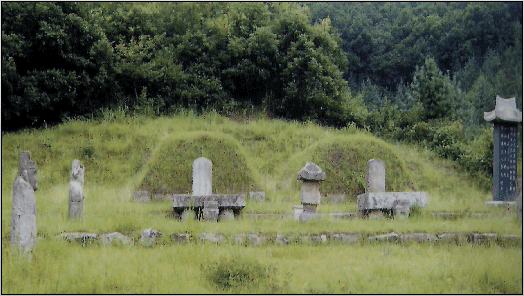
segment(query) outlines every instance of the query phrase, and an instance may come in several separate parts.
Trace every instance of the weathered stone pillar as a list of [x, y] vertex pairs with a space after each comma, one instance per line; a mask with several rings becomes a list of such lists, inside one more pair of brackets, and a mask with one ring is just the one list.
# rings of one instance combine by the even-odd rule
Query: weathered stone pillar
[[192, 165], [193, 174], [192, 195], [197, 196], [212, 195], [212, 162], [206, 158], [202, 157], [195, 160]]
[[309, 162], [297, 173], [297, 180], [303, 181], [301, 192], [301, 202], [303, 206], [303, 212], [308, 214], [312, 214], [316, 213], [316, 210], [321, 198], [319, 190], [319, 186], [320, 182], [325, 180], [325, 174], [316, 164]]
[[22, 250], [25, 253], [32, 252], [36, 245], [36, 199], [34, 193], [38, 188], [37, 179], [37, 167], [35, 162], [31, 161], [30, 152], [24, 151], [20, 152], [19, 165], [19, 170], [17, 176], [14, 181], [13, 188], [12, 214], [11, 217], [11, 232], [10, 237], [11, 245]]
[[73, 160], [69, 186], [69, 217], [73, 220], [82, 217], [83, 212], [84, 194], [83, 186], [84, 182], [84, 168], [78, 160]]
[[366, 177], [367, 185], [365, 189], [366, 193], [379, 192], [385, 192], [385, 165], [383, 161], [379, 159], [372, 159], [367, 162], [367, 166]]
[[514, 197], [516, 190], [517, 154], [517, 129], [520, 122], [522, 122], [522, 112], [517, 109], [515, 98], [505, 99], [497, 96], [495, 110], [488, 112], [484, 112], [484, 119], [494, 124], [493, 140], [494, 145], [493, 160], [493, 201], [509, 201]]

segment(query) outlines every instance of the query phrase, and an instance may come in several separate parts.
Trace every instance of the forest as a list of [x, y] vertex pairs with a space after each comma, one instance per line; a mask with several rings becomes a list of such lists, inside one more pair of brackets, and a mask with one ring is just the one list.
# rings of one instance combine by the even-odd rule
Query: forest
[[[490, 173], [492, 135], [482, 113], [494, 109], [496, 95], [506, 98], [516, 97], [518, 109], [522, 110], [522, 2], [283, 2], [2, 2], [2, 133], [29, 128], [43, 128], [76, 119], [93, 119], [110, 110], [120, 110], [131, 115], [145, 114], [149, 116], [173, 115], [186, 109], [199, 113], [213, 111], [225, 116], [254, 114], [339, 128], [351, 126], [364, 129], [382, 138], [412, 142], [436, 151], [440, 156], [462, 161], [473, 171], [484, 170]], [[522, 129], [520, 125], [518, 145], [522, 145]]]

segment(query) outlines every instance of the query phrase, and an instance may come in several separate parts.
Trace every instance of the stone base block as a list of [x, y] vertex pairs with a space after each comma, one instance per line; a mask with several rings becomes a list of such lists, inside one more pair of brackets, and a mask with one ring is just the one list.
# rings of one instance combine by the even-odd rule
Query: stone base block
[[303, 204], [302, 209], [303, 207], [303, 212], [306, 213], [311, 214], [315, 214], [317, 211], [317, 205], [315, 204]]
[[425, 242], [431, 242], [433, 243], [438, 241], [438, 240], [437, 236], [431, 234], [421, 233], [411, 233], [407, 234], [404, 234], [400, 236], [400, 241], [402, 242], [411, 241], [415, 241], [420, 243]]
[[370, 241], [384, 241], [395, 242], [400, 240], [400, 239], [399, 235], [393, 232], [394, 233], [389, 233], [387, 234], [370, 237], [367, 239]]
[[504, 206], [511, 206], [511, 207], [516, 205], [516, 202], [512, 201], [491, 201], [484, 204], [487, 206], [495, 207]]

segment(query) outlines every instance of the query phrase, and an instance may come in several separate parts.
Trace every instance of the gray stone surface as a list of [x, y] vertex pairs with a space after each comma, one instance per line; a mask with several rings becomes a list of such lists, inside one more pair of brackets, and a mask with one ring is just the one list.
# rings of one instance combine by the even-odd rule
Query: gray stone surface
[[395, 218], [404, 219], [408, 218], [409, 217], [410, 209], [410, 203], [408, 200], [398, 199], [400, 200], [396, 200], [393, 204], [393, 213]]
[[400, 241], [403, 242], [409, 241], [422, 242], [431, 242], [433, 243], [438, 241], [438, 240], [437, 236], [431, 234], [421, 233], [410, 233], [406, 234], [402, 234], [400, 237]]
[[219, 220], [234, 220], [234, 212], [233, 210], [225, 209], [226, 210], [221, 210], [219, 213]]
[[393, 232], [391, 233], [380, 235], [369, 237], [368, 238], [369, 241], [383, 241], [394, 242], [399, 241], [400, 238], [399, 235]]
[[358, 234], [347, 234], [339, 233], [335, 233], [331, 235], [330, 240], [334, 242], [341, 242], [349, 244], [353, 244], [358, 242], [362, 239], [362, 235]]
[[200, 157], [195, 160], [192, 165], [193, 175], [192, 191], [192, 195], [198, 195], [196, 196], [205, 195], [212, 195], [212, 162], [208, 159], [204, 157]]
[[70, 242], [76, 242], [82, 244], [86, 244], [93, 243], [96, 241], [98, 241], [99, 237], [96, 233], [63, 233], [59, 235], [56, 237], [64, 239]]
[[453, 233], [445, 232], [447, 233], [442, 233], [437, 235], [438, 240], [443, 242], [454, 243], [463, 243], [467, 242], [468, 239], [466, 234], [458, 233]]
[[357, 210], [359, 211], [375, 209], [393, 209], [394, 204], [398, 200], [408, 200], [410, 208], [416, 205], [424, 209], [427, 205], [427, 198], [425, 192], [376, 192], [374, 193], [368, 193], [362, 194], [357, 197]]
[[151, 245], [155, 243], [157, 238], [162, 236], [162, 234], [157, 230], [150, 228], [141, 232], [139, 242], [145, 245]]
[[298, 220], [300, 219], [300, 215], [304, 212], [304, 210], [302, 206], [293, 206], [292, 209], [293, 218], [296, 220]]
[[311, 235], [309, 239], [311, 242], [316, 243], [326, 243], [328, 240], [326, 235], [322, 234], [323, 235]]
[[213, 243], [219, 243], [225, 240], [225, 238], [223, 235], [219, 234], [209, 233], [210, 234], [205, 233], [201, 233], [199, 237], [201, 241], [207, 241]]
[[323, 170], [315, 164], [311, 162], [307, 162], [304, 168], [301, 169], [297, 174], [297, 180], [308, 181], [324, 181], [326, 177], [325, 172], [321, 171]]
[[522, 176], [519, 176], [517, 180], [517, 187], [515, 199], [515, 203], [517, 215], [518, 218], [521, 219], [523, 218], [523, 210], [522, 206], [523, 200], [523, 189], [522, 185], [523, 179], [522, 181]]
[[376, 192], [385, 192], [385, 164], [382, 160], [378, 159], [372, 159], [367, 162], [366, 178], [367, 184], [365, 189], [367, 193]]
[[258, 246], [263, 244], [267, 242], [267, 237], [261, 235], [261, 236], [253, 234], [239, 234], [232, 236], [232, 240], [234, 243], [241, 244], [246, 243], [250, 245]]
[[219, 217], [218, 218], [219, 214], [218, 202], [213, 200], [207, 200], [209, 201], [204, 201], [203, 214], [203, 220], [206, 221], [217, 221]]
[[468, 236], [468, 241], [479, 244], [490, 242], [490, 241], [493, 242], [497, 240], [497, 234], [491, 233], [483, 233], [481, 234], [475, 233]]
[[292, 239], [289, 235], [278, 235], [277, 233], [276, 242], [278, 244], [279, 244], [283, 245], [291, 243]]
[[257, 191], [259, 192], [249, 192], [249, 197], [251, 200], [260, 201], [265, 201], [265, 192]]
[[189, 234], [188, 234], [175, 233], [170, 236], [171, 240], [172, 240], [177, 243], [186, 243], [190, 241], [191, 237]]
[[135, 191], [134, 194], [134, 202], [138, 202], [145, 203], [150, 202], [151, 199], [150, 194], [148, 191]]
[[109, 245], [115, 243], [120, 243], [125, 245], [132, 244], [133, 240], [130, 238], [118, 232], [114, 232], [107, 234], [103, 234], [99, 236], [100, 242], [105, 245]]
[[303, 183], [301, 189], [300, 197], [303, 204], [313, 204], [317, 205], [320, 204], [321, 198], [320, 192], [319, 189], [319, 185], [320, 185], [318, 181], [303, 181]]
[[73, 220], [81, 218], [83, 213], [84, 198], [85, 198], [83, 189], [84, 183], [84, 167], [79, 160], [72, 160], [72, 166], [69, 185], [69, 218]]
[[21, 250], [25, 253], [31, 252], [35, 249], [37, 236], [36, 225], [36, 199], [34, 193], [38, 188], [37, 177], [37, 167], [35, 162], [31, 161], [30, 152], [24, 151], [20, 153], [18, 174], [14, 181], [13, 188], [13, 192], [10, 241], [12, 246]]

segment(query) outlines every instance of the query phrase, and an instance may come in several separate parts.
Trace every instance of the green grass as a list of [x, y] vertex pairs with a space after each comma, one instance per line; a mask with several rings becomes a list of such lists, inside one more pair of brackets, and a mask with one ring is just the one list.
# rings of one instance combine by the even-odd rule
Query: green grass
[[[44, 240], [37, 247], [46, 251], [37, 252], [30, 263], [9, 252], [9, 248], [2, 248], [2, 293], [13, 294], [60, 293], [158, 294], [270, 293], [329, 294], [334, 293], [345, 294], [354, 293], [377, 294], [488, 294], [495, 293], [522, 294], [522, 260], [514, 260], [522, 257], [522, 248], [501, 248], [496, 246], [450, 245], [428, 246], [415, 244], [404, 246], [394, 244], [330, 245], [322, 246], [300, 245], [256, 247], [228, 246], [217, 246], [213, 244], [199, 244], [160, 246], [156, 248], [92, 246], [85, 248], [62, 241]], [[234, 271], [244, 271], [247, 276], [252, 276], [253, 282], [244, 282], [238, 286], [225, 289], [210, 279], [210, 271], [205, 268], [222, 262], [229, 258], [243, 264]], [[249, 263], [262, 267], [266, 272], [246, 267]], [[269, 280], [261, 277], [268, 274]]]
[[[522, 293], [522, 261], [522, 247], [410, 245], [304, 245], [248, 247], [205, 244], [174, 245], [167, 239], [171, 233], [220, 233], [226, 235], [241, 233], [292, 234], [320, 234], [328, 232], [359, 233], [369, 235], [393, 231], [397, 233], [422, 232], [435, 234], [444, 232], [514, 234], [522, 234], [522, 222], [516, 219], [514, 208], [487, 208], [483, 202], [491, 200], [491, 193], [476, 187], [476, 181], [457, 172], [453, 162], [437, 158], [429, 151], [396, 143], [389, 143], [353, 128], [338, 130], [320, 127], [314, 124], [262, 119], [239, 123], [214, 114], [198, 116], [190, 113], [161, 118], [127, 117], [119, 113], [107, 115], [104, 121], [71, 121], [50, 129], [2, 135], [2, 293], [343, 293], [474, 293]], [[191, 163], [202, 155], [213, 160], [213, 189], [215, 193], [245, 193], [254, 189], [266, 192], [266, 202], [248, 201], [243, 214], [260, 213], [290, 214], [292, 206], [300, 204], [300, 184], [295, 174], [310, 160], [326, 171], [327, 180], [321, 184], [321, 193], [327, 196], [344, 193], [349, 199], [339, 204], [322, 203], [318, 208], [319, 213], [356, 212], [356, 196], [364, 192], [366, 162], [373, 157], [386, 162], [386, 191], [424, 191], [428, 193], [428, 205], [418, 216], [403, 220], [337, 220], [326, 217], [303, 224], [289, 217], [250, 219], [245, 215], [234, 221], [207, 223], [192, 220], [180, 221], [164, 217], [172, 205], [167, 201], [142, 204], [132, 202], [133, 192], [139, 188], [157, 192], [185, 193], [191, 191]], [[32, 263], [22, 261], [8, 249], [12, 194], [12, 182], [16, 176], [19, 151], [30, 151], [38, 166], [39, 189], [36, 193], [38, 242]], [[137, 240], [140, 230], [155, 228], [164, 234], [158, 247], [151, 248], [120, 246], [107, 247], [96, 245], [84, 247], [51, 238], [62, 232], [124, 233]], [[204, 266], [228, 265], [229, 259], [260, 267], [246, 270], [259, 276], [271, 271], [270, 280], [260, 280], [258, 285], [246, 285], [225, 290], [214, 285]], [[68, 221], [68, 185], [72, 159], [79, 159], [85, 166], [85, 200], [83, 218], [78, 221]], [[444, 219], [431, 216], [431, 212], [451, 212], [465, 215], [456, 219]], [[468, 217], [471, 212], [486, 212], [490, 217]]]

